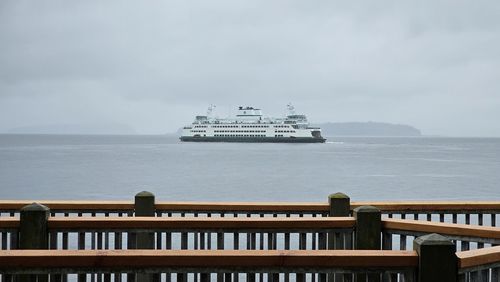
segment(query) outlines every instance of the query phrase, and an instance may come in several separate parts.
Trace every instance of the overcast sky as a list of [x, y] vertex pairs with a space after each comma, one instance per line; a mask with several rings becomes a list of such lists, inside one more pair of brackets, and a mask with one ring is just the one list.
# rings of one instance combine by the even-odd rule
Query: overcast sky
[[286, 104], [291, 101], [298, 111], [307, 114], [311, 122], [374, 121], [409, 124], [421, 129], [424, 134], [459, 136], [500, 136], [500, 1], [463, 0], [375, 1], [271, 1], [267, 0], [133, 1], [39, 1], [1, 0], [0, 5], [0, 133], [16, 127], [62, 124], [124, 124], [133, 127], [137, 133], [152, 134], [170, 132], [192, 121], [195, 115], [205, 113], [208, 104], [217, 104], [217, 115], [224, 117], [235, 112], [234, 108], [242, 104], [260, 107], [269, 115], [278, 116], [284, 114]]

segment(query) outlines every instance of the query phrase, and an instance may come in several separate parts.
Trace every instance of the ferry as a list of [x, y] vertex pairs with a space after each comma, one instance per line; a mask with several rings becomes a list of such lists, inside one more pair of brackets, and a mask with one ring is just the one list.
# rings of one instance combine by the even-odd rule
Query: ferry
[[179, 140], [190, 142], [263, 142], [286, 143], [323, 143], [327, 140], [322, 137], [320, 128], [310, 126], [305, 115], [295, 113], [295, 108], [291, 104], [287, 105], [288, 113], [284, 118], [263, 117], [261, 109], [247, 106], [240, 106], [237, 111], [236, 117], [232, 118], [223, 118], [212, 117], [215, 105], [210, 105], [206, 115], [197, 116], [191, 125], [183, 127], [182, 134]]

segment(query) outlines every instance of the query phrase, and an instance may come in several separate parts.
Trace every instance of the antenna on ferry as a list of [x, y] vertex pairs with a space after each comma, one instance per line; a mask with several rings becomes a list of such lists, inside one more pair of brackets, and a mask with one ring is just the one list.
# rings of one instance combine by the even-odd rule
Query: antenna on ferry
[[295, 114], [295, 110], [294, 106], [290, 103], [288, 103], [287, 106], [288, 112], [289, 110], [289, 115], [293, 115]]
[[207, 116], [211, 116], [211, 115], [213, 111], [216, 107], [217, 106], [213, 104], [209, 104], [211, 105], [209, 106], [207, 112]]

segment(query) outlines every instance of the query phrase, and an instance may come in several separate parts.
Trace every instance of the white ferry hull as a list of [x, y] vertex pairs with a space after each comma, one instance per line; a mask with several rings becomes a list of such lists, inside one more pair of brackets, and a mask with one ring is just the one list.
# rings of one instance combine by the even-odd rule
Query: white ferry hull
[[179, 140], [186, 142], [231, 142], [254, 143], [325, 143], [326, 139], [322, 137], [260, 137], [259, 138], [253, 137], [220, 137], [198, 136], [194, 137], [190, 136], [181, 136]]

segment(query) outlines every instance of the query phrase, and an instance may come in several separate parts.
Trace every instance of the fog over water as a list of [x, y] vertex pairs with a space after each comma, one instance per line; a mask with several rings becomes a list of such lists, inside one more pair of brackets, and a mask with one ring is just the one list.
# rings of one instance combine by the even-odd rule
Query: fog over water
[[467, 1], [463, 0], [383, 1], [241, 1], [218, 0], [210, 1], [60, 1], [0, 0], [0, 133], [19, 128], [35, 133], [38, 128], [74, 126], [79, 133], [124, 133], [161, 134], [174, 131], [192, 120], [195, 114], [203, 114], [210, 103], [218, 104], [216, 114], [222, 117], [232, 114], [237, 106], [255, 106], [274, 116], [281, 116], [288, 102], [294, 103], [298, 111], [307, 114], [312, 122], [373, 121], [408, 124], [419, 128], [426, 135], [469, 136], [500, 136], [500, 51], [500, 2], [491, 0]]

